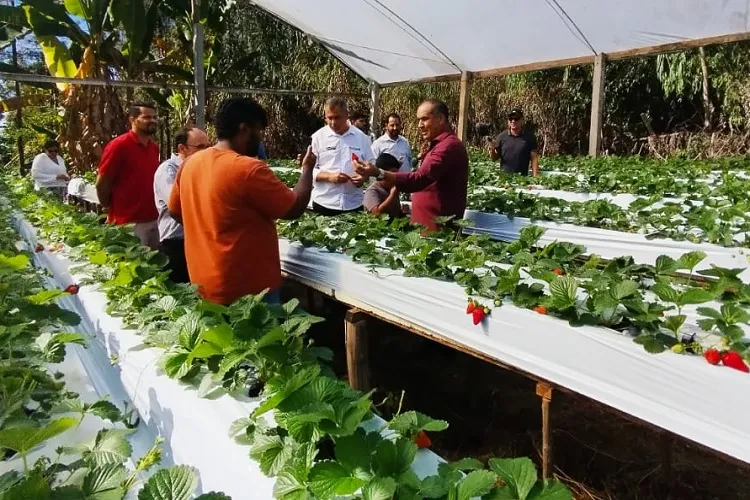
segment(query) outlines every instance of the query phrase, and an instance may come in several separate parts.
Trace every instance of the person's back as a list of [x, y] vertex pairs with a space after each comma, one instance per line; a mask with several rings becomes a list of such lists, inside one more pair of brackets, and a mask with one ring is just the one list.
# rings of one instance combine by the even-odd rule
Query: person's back
[[198, 285], [201, 293], [206, 299], [216, 303], [229, 304], [241, 296], [258, 293], [267, 288], [276, 289], [280, 284], [280, 269], [278, 243], [275, 220], [284, 216], [295, 202], [295, 194], [279, 181], [267, 165], [259, 160], [241, 155], [233, 151], [210, 148], [195, 154], [185, 162], [176, 179], [172, 199], [177, 189], [181, 207], [181, 215], [185, 232], [185, 250], [191, 282]]

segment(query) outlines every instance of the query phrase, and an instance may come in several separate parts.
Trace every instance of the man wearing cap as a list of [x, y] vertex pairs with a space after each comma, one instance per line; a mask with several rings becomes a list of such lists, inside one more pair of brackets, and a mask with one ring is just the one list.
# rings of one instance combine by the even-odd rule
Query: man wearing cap
[[523, 128], [524, 122], [524, 116], [521, 109], [515, 108], [508, 115], [508, 130], [503, 132], [493, 142], [488, 142], [487, 149], [492, 160], [500, 160], [501, 167], [504, 172], [514, 174], [520, 174], [525, 176], [529, 175], [529, 164], [531, 164], [532, 174], [535, 178], [538, 174], [538, 161], [537, 144], [534, 136]]

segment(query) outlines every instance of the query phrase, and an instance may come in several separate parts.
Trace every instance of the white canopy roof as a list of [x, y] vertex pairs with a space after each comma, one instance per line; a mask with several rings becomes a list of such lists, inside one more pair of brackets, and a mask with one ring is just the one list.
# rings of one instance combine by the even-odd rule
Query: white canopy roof
[[438, 0], [251, 0], [255, 4], [313, 37], [362, 77], [380, 84], [385, 84], [460, 75], [461, 71], [478, 72], [511, 68], [521, 71], [524, 65], [548, 62], [547, 67], [588, 62], [599, 53], [623, 57], [641, 49], [645, 49], [694, 40], [710, 43], [738, 39], [750, 38], [750, 1], [742, 0], [464, 0], [447, 2]]

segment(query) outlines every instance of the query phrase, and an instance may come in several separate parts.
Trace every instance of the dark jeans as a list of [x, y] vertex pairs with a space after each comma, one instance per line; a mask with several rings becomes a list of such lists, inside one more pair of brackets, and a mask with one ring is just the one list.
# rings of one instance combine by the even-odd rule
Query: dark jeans
[[361, 206], [357, 208], [349, 210], [342, 210], [332, 209], [325, 207], [313, 202], [312, 206], [314, 212], [320, 215], [325, 216], [334, 216], [348, 213], [359, 212], [363, 211], [363, 207]]
[[166, 239], [161, 242], [161, 252], [168, 257], [169, 261], [168, 268], [170, 271], [170, 279], [176, 283], [190, 283], [186, 260], [183, 239]]

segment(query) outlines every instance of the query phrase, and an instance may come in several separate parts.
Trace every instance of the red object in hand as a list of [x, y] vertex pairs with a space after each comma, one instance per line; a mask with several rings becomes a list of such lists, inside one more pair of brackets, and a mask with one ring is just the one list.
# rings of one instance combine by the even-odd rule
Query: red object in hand
[[67, 286], [64, 290], [66, 292], [72, 295], [76, 295], [77, 294], [79, 290], [79, 286], [76, 284], [72, 284]]
[[414, 436], [413, 441], [417, 445], [419, 449], [428, 448], [432, 445], [431, 440], [425, 432], [421, 430]]
[[359, 157], [354, 153], [351, 154], [352, 161], [359, 161]]
[[704, 356], [706, 360], [709, 364], [716, 365], [721, 361], [722, 357], [721, 353], [717, 349], [711, 348], [705, 351]]
[[721, 361], [724, 365], [746, 373], [750, 372], [750, 369], [738, 353], [733, 351], [730, 351], [723, 354]]
[[35, 252], [42, 252], [44, 249], [44, 247], [39, 243], [38, 243], [35, 248]]

